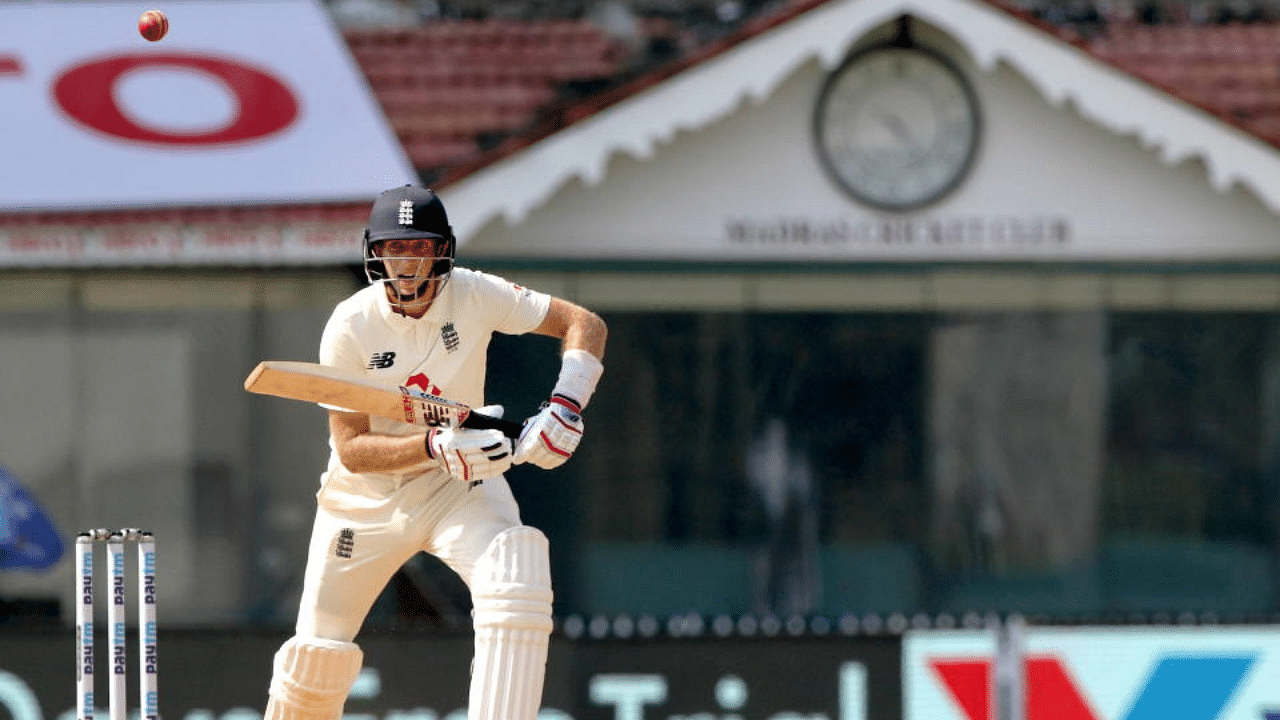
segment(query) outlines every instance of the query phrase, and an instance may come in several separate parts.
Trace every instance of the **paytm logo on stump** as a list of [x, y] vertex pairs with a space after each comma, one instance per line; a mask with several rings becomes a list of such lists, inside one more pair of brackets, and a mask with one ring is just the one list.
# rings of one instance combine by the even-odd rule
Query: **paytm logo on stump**
[[[1154, 629], [1082, 628], [1028, 630], [1023, 658], [1025, 720], [1280, 720], [1280, 627]], [[904, 720], [996, 720], [994, 638], [982, 631], [934, 632], [911, 632], [903, 644]]]

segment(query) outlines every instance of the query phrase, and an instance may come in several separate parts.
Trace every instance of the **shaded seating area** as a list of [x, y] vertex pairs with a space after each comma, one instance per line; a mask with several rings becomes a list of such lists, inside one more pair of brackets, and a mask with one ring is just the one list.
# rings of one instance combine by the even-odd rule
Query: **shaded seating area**
[[375, 28], [346, 30], [345, 37], [370, 86], [415, 166], [421, 169], [437, 168], [464, 160], [537, 121], [540, 110], [556, 103], [562, 89], [576, 83], [604, 81], [620, 73], [626, 62], [620, 47], [601, 29], [587, 21], [558, 19], [534, 21], [486, 20], [445, 21], [408, 28]]

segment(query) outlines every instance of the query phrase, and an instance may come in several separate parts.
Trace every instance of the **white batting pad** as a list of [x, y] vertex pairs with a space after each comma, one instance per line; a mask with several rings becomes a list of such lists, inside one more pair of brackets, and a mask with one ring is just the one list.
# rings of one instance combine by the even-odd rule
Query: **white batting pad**
[[469, 697], [468, 720], [535, 720], [540, 707], [550, 633], [552, 629], [552, 596], [547, 538], [536, 528], [522, 526], [507, 530], [495, 537], [476, 565], [472, 579], [475, 637], [475, 653]]
[[347, 696], [362, 666], [363, 653], [355, 643], [317, 638], [294, 637], [287, 640], [275, 656], [274, 670], [264, 720], [340, 720]]

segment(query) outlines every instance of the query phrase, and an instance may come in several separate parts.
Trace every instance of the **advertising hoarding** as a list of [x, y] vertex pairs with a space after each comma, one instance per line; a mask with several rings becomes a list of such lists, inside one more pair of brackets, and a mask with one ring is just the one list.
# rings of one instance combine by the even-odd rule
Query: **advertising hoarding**
[[[901, 704], [898, 682], [899, 643], [896, 637], [651, 638], [571, 641], [556, 635], [552, 642], [541, 719], [550, 720], [896, 720]], [[272, 656], [287, 635], [265, 631], [160, 631], [159, 713], [166, 720], [253, 720], [261, 717], [270, 678]], [[472, 644], [469, 632], [374, 632], [356, 639], [365, 653], [364, 668], [345, 707], [347, 720], [464, 720]], [[75, 660], [73, 633], [66, 631], [0, 633], [0, 720], [74, 720]], [[99, 704], [106, 704], [105, 688], [99, 687]]]
[[[1273, 626], [1197, 626], [1193, 627], [1112, 627], [1034, 628], [1026, 631], [1023, 661], [1025, 716], [1028, 720], [1268, 720], [1280, 715], [1280, 628]], [[903, 720], [996, 720], [993, 683], [995, 639], [990, 631], [912, 631], [903, 639]]]
[[166, 4], [171, 30], [161, 42], [147, 42], [137, 33], [137, 18], [148, 6], [132, 2], [40, 2], [0, 3], [0, 94], [6, 111], [0, 116], [0, 151], [6, 171], [0, 176], [0, 211], [140, 207], [234, 203], [286, 203], [367, 200], [380, 190], [415, 179], [412, 167], [324, 6], [314, 0], [192, 0]]

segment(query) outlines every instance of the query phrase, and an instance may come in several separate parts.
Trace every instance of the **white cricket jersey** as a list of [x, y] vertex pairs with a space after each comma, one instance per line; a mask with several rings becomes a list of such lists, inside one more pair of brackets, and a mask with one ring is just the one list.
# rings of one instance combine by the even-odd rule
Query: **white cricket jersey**
[[[323, 331], [319, 355], [320, 364], [361, 372], [385, 384], [410, 386], [475, 407], [484, 405], [487, 352], [492, 333], [519, 334], [530, 332], [541, 324], [550, 306], [550, 296], [516, 285], [498, 276], [457, 267], [423, 318], [413, 319], [394, 312], [381, 282], [369, 285], [337, 305]], [[341, 464], [330, 440], [331, 454], [327, 476], [345, 475], [347, 480], [363, 479], [379, 486], [434, 468], [428, 463], [390, 475], [349, 473]], [[379, 417], [370, 417], [372, 432], [397, 435], [421, 433], [423, 428]]]

